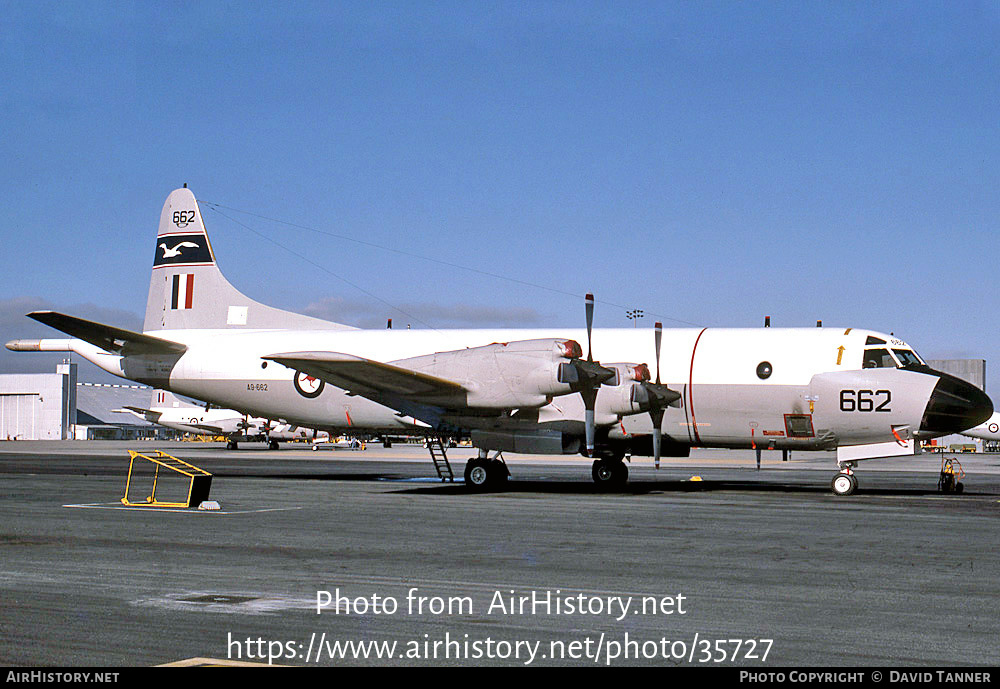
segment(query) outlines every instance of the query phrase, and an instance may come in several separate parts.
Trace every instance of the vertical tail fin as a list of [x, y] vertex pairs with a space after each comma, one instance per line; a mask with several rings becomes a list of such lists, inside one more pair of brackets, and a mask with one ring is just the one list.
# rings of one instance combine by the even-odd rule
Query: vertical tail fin
[[347, 326], [270, 307], [248, 298], [231, 285], [219, 270], [198, 204], [193, 193], [185, 187], [170, 193], [161, 212], [143, 332], [179, 329], [222, 329], [226, 328], [249, 329], [352, 329]]
[[179, 397], [173, 393], [162, 389], [153, 389], [150, 409], [176, 408], [181, 409], [201, 409], [205, 408], [205, 403], [201, 403], [196, 400]]
[[150, 404], [150, 409], [165, 408], [194, 407], [195, 406], [180, 399], [170, 392], [160, 389], [155, 389], [152, 393], [152, 398]]

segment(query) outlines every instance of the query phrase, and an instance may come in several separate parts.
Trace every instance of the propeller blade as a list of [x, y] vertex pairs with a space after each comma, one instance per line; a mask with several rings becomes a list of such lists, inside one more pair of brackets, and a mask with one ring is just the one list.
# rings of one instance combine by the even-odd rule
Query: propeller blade
[[654, 333], [656, 366], [656, 384], [660, 385], [660, 358], [662, 338], [662, 322], [656, 322], [654, 327], [655, 329]]
[[660, 465], [662, 438], [662, 432], [661, 427], [663, 415], [663, 410], [661, 406], [650, 410], [650, 414], [653, 424], [653, 448], [655, 469], [659, 469]]
[[594, 409], [587, 409], [585, 412], [585, 422], [586, 446], [588, 457], [593, 457], [595, 446], [595, 436], [596, 432], [595, 413]]
[[[594, 455], [596, 430], [595, 411], [597, 389], [601, 383], [595, 382], [591, 376], [589, 386], [585, 392], [581, 391], [585, 406], [585, 438], [587, 454], [590, 458]], [[588, 292], [585, 297], [585, 309], [587, 330], [588, 350], [587, 360], [589, 364], [593, 362], [592, 351], [592, 333], [594, 310], [594, 295]]]
[[592, 293], [587, 293], [585, 299], [586, 318], [588, 346], [588, 352], [587, 361], [593, 361], [592, 354], [592, 331], [594, 311], [594, 297]]

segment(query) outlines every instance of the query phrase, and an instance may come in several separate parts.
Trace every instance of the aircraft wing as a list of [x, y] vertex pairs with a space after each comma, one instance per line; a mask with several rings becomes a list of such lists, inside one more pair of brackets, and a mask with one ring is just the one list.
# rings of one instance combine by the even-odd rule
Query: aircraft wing
[[51, 311], [36, 311], [26, 315], [33, 319], [107, 351], [119, 353], [126, 349], [132, 354], [180, 354], [187, 350], [185, 345], [167, 340]]
[[222, 427], [198, 423], [183, 423], [184, 426], [188, 426], [213, 435], [224, 435], [226, 432], [221, 428]]
[[270, 355], [262, 358], [274, 361], [320, 379], [344, 390], [366, 397], [386, 395], [423, 403], [438, 404], [445, 400], [461, 401], [465, 399], [467, 391], [465, 387], [452, 381], [397, 366], [347, 354], [332, 352], [297, 352]]

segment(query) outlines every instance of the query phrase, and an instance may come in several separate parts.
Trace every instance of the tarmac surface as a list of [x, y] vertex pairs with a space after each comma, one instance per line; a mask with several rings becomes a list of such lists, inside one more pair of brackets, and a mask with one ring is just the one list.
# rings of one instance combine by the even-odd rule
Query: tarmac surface
[[[801, 666], [992, 666], [1000, 662], [1000, 553], [995, 547], [1000, 526], [1000, 455], [963, 455], [965, 493], [945, 495], [936, 492], [940, 456], [874, 461], [859, 465], [860, 490], [851, 497], [835, 497], [828, 487], [836, 467], [833, 453], [794, 453], [789, 463], [771, 451], [757, 472], [752, 452], [695, 450], [691, 458], [666, 460], [657, 472], [648, 458], [632, 462], [627, 489], [603, 494], [590, 481], [590, 462], [582, 458], [506, 457], [514, 478], [503, 492], [477, 494], [438, 479], [422, 446], [313, 451], [287, 446], [273, 452], [250, 444], [233, 453], [208, 443], [94, 442], [0, 442], [0, 664], [24, 666], [144, 666], [214, 659], [296, 665], [619, 665], [737, 666], [762, 669]], [[164, 449], [214, 473], [211, 498], [221, 503], [218, 512], [122, 506], [130, 450]], [[148, 495], [152, 474], [137, 467], [129, 496]], [[187, 483], [161, 476], [157, 497], [185, 494]], [[448, 453], [459, 479], [470, 448], [454, 448]]]

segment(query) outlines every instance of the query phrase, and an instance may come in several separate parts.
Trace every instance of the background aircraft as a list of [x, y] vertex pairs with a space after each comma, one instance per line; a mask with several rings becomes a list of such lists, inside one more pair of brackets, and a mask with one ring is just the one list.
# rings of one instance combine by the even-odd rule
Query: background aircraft
[[1000, 441], [1000, 412], [994, 412], [991, 417], [982, 423], [970, 429], [963, 431], [962, 435], [985, 440]]
[[149, 422], [187, 433], [212, 436], [227, 436], [227, 449], [238, 449], [238, 443], [243, 440], [254, 442], [266, 442], [271, 449], [278, 449], [279, 441], [300, 439], [329, 441], [330, 435], [325, 431], [303, 428], [262, 418], [255, 418], [231, 409], [214, 408], [182, 399], [167, 391], [154, 390], [149, 408], [129, 406], [114, 411], [132, 414]]
[[594, 456], [592, 476], [601, 485], [619, 485], [627, 479], [624, 455], [686, 455], [691, 447], [836, 449], [839, 470], [830, 484], [836, 494], [851, 494], [858, 485], [853, 469], [860, 460], [915, 453], [916, 440], [959, 432], [985, 421], [994, 410], [990, 399], [975, 386], [929, 368], [909, 345], [894, 336], [855, 328], [753, 329], [592, 329], [594, 301], [589, 294], [585, 304], [586, 330], [362, 330], [277, 309], [251, 300], [233, 287], [220, 272], [195, 197], [186, 187], [171, 192], [161, 212], [143, 331], [138, 333], [53, 312], [32, 312], [29, 316], [66, 333], [75, 339], [14, 341], [6, 346], [17, 351], [74, 351], [113, 374], [290, 424], [377, 433], [405, 430], [435, 435], [468, 434], [479, 453], [465, 465], [466, 484], [482, 489], [504, 482], [508, 475], [500, 451]]

